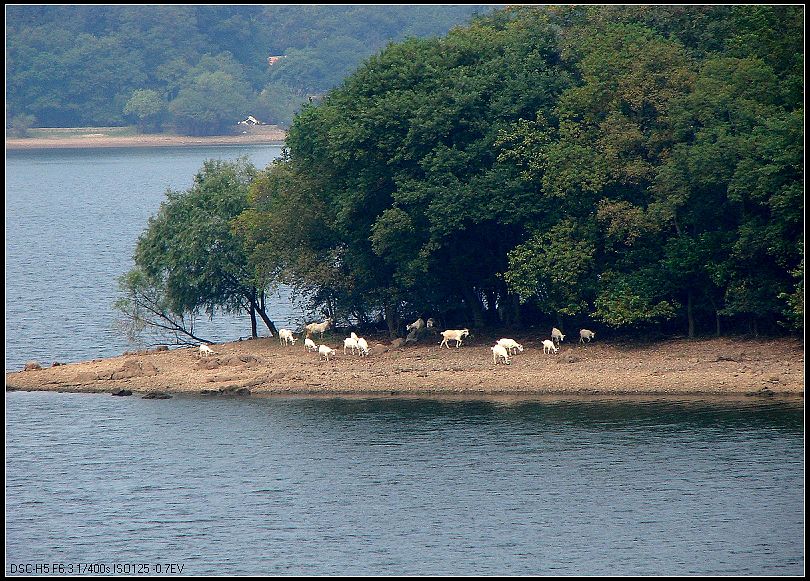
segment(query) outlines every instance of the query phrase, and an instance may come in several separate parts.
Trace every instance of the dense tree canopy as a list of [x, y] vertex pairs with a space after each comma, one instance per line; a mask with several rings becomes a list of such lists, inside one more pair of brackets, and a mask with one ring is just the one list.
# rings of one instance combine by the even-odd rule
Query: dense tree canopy
[[758, 6], [667, 7], [512, 7], [481, 18], [440, 38], [405, 40], [370, 58], [319, 104], [303, 107], [289, 131], [287, 156], [264, 171], [251, 187], [251, 203], [239, 222], [253, 246], [252, 261], [272, 269], [278, 279], [308, 290], [314, 302], [361, 321], [381, 314], [395, 333], [401, 317], [430, 312], [450, 323], [477, 325], [589, 323], [616, 329], [681, 329], [687, 333], [794, 328], [803, 321], [803, 7]]
[[[797, 330], [803, 327], [803, 6], [652, 6], [512, 7], [479, 17], [439, 38], [409, 38], [371, 56], [321, 101], [305, 105], [292, 122], [284, 155], [262, 171], [207, 165], [191, 192], [171, 195], [139, 244], [130, 290], [148, 281], [175, 314], [217, 307], [262, 310], [261, 294], [273, 284], [286, 283], [310, 300], [310, 308], [361, 325], [383, 320], [393, 335], [415, 316], [433, 316], [443, 327], [532, 325], [642, 332], [717, 333]], [[173, 102], [183, 100], [192, 85], [182, 79], [219, 83], [221, 96], [248, 84], [249, 75], [225, 80], [215, 65], [232, 57], [217, 57], [190, 67], [167, 66], [159, 73], [178, 88]], [[199, 103], [212, 108], [219, 102], [212, 97]], [[198, 244], [218, 240], [216, 248]]]

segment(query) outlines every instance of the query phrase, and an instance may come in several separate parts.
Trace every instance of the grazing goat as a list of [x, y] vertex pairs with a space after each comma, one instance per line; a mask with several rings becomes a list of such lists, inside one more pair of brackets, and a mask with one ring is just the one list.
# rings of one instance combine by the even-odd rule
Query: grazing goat
[[497, 365], [498, 359], [502, 359], [505, 364], [510, 364], [509, 357], [509, 353], [507, 349], [503, 346], [499, 344], [494, 345], [496, 346], [491, 347], [493, 354], [493, 363]]
[[523, 352], [524, 349], [522, 345], [510, 338], [502, 338], [497, 341], [497, 345], [503, 346], [507, 351], [510, 355], [514, 348], [516, 354], [518, 352]]
[[420, 330], [424, 327], [425, 327], [425, 323], [423, 319], [420, 317], [414, 322], [410, 324], [406, 325], [406, 331], [410, 331], [411, 329]]
[[308, 337], [306, 337], [305, 340], [304, 345], [305, 343], [305, 349], [308, 351], [314, 351], [312, 352], [318, 351], [318, 348], [314, 342]]
[[581, 329], [579, 335], [580, 333], [580, 343], [584, 343], [584, 339], [588, 338], [588, 342], [590, 342], [593, 337], [594, 339], [595, 335], [596, 334], [592, 331], [585, 329]]
[[355, 334], [353, 332], [354, 337], [349, 337], [344, 339], [344, 354], [346, 354], [346, 349], [350, 347], [352, 354], [354, 354], [355, 350], [359, 350], [358, 342]]
[[565, 334], [564, 336], [560, 330], [555, 327], [554, 326], [551, 333], [552, 341], [556, 342], [557, 344], [561, 343], [564, 339]]
[[556, 346], [553, 341], [549, 340], [544, 340], [543, 343], [543, 349], [544, 353], [551, 353], [549, 352], [557, 353], [559, 350]]
[[292, 331], [287, 329], [280, 329], [278, 333], [280, 343], [287, 345], [289, 341], [295, 346], [296, 340]]
[[202, 342], [199, 346], [199, 356], [202, 357], [207, 357], [207, 356], [215, 354], [215, 352], [207, 345], [203, 343]]
[[358, 347], [362, 356], [366, 356], [370, 354], [370, 349], [367, 342], [364, 338], [360, 337], [357, 340]]
[[325, 357], [328, 362], [329, 360], [329, 356], [335, 356], [336, 354], [335, 350], [325, 345], [320, 345], [318, 349], [320, 356]]
[[311, 336], [315, 333], [319, 333], [322, 339], [324, 332], [328, 330], [333, 324], [333, 320], [331, 317], [320, 323], [311, 323], [305, 326], [306, 332], [306, 336]]
[[450, 340], [456, 340], [456, 348], [460, 347], [463, 338], [469, 335], [469, 331], [467, 328], [462, 330], [447, 330], [442, 332], [443, 339], [439, 346], [445, 345], [449, 350], [450, 348], [448, 342]]

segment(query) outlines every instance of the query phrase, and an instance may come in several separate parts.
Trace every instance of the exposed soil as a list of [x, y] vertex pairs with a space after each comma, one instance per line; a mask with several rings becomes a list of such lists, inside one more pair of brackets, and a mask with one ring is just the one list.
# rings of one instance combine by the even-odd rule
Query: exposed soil
[[217, 394], [376, 394], [380, 395], [437, 394], [561, 394], [650, 394], [667, 395], [712, 394], [804, 397], [804, 357], [802, 341], [795, 339], [675, 339], [650, 344], [598, 341], [582, 344], [563, 342], [559, 353], [544, 355], [541, 340], [516, 337], [526, 349], [512, 358], [510, 364], [494, 364], [490, 347], [498, 337], [469, 336], [460, 348], [439, 348], [439, 340], [398, 347], [370, 340], [372, 354], [367, 357], [343, 353], [341, 336], [327, 336], [322, 342], [333, 347], [338, 354], [327, 362], [316, 353], [307, 352], [300, 339], [295, 346], [281, 346], [275, 337], [213, 345], [214, 355], [200, 358], [198, 348], [180, 348], [123, 354], [119, 357], [6, 373], [6, 389], [90, 392], [111, 392], [119, 388], [141, 393], [154, 391]]

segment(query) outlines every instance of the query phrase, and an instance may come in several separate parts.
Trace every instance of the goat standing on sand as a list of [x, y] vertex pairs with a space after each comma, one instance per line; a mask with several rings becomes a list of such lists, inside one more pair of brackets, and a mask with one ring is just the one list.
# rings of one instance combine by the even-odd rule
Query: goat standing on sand
[[514, 348], [515, 353], [519, 352], [523, 352], [524, 349], [522, 345], [510, 338], [503, 338], [498, 340], [496, 344], [502, 346], [506, 349], [508, 353], [513, 354], [512, 351]]
[[287, 329], [280, 329], [278, 333], [280, 343], [287, 345], [289, 341], [295, 346], [296, 340], [292, 331]]
[[320, 345], [318, 349], [320, 356], [325, 357], [328, 362], [330, 354], [333, 358], [336, 354], [335, 350], [325, 345]]
[[199, 346], [199, 356], [202, 357], [206, 357], [215, 354], [215, 352], [207, 345], [203, 343], [202, 342]]
[[318, 348], [312, 339], [308, 337], [306, 337], [304, 342], [306, 350], [314, 352], [318, 351]]
[[564, 339], [565, 334], [564, 336], [560, 330], [555, 327], [552, 330], [551, 334], [552, 340], [553, 341], [559, 345]]
[[544, 353], [557, 353], [559, 350], [556, 346], [553, 341], [549, 340], [544, 340], [543, 343], [543, 349]]
[[445, 345], [449, 350], [450, 348], [448, 342], [450, 340], [456, 340], [456, 347], [459, 348], [462, 342], [463, 338], [469, 335], [469, 329], [463, 329], [461, 330], [447, 330], [442, 332], [443, 339], [439, 346]]
[[346, 348], [350, 348], [353, 355], [355, 353], [355, 349], [359, 351], [359, 347], [357, 337], [353, 332], [352, 334], [353, 336], [344, 339], [344, 354], [346, 354]]
[[589, 343], [593, 337], [594, 339], [595, 335], [596, 334], [592, 331], [586, 329], [582, 329], [581, 331], [580, 329], [580, 343], [584, 343], [584, 339], [588, 338], [587, 339]]
[[360, 351], [361, 356], [368, 356], [370, 353], [370, 349], [367, 342], [364, 338], [360, 337], [357, 340], [358, 347]]
[[497, 365], [498, 360], [501, 359], [506, 364], [510, 364], [509, 358], [509, 354], [506, 348], [500, 344], [496, 344], [495, 346], [491, 347], [493, 354], [493, 363]]
[[319, 333], [319, 334], [322, 339], [324, 333], [333, 325], [333, 320], [331, 317], [320, 323], [311, 323], [305, 326], [306, 332], [306, 336], [311, 336], [315, 333]]

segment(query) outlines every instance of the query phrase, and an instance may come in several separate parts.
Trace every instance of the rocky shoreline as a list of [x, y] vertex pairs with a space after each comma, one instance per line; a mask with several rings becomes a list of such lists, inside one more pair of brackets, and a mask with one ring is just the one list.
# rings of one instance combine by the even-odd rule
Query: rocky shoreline
[[200, 358], [198, 348], [155, 349], [104, 359], [44, 367], [32, 362], [27, 370], [6, 373], [6, 391], [19, 390], [100, 393], [122, 390], [143, 395], [148, 393], [218, 395], [309, 394], [403, 396], [418, 394], [449, 395], [640, 395], [679, 396], [700, 394], [804, 398], [804, 354], [801, 340], [790, 338], [759, 340], [718, 338], [693, 340], [675, 339], [649, 344], [626, 342], [563, 343], [559, 354], [544, 354], [540, 338], [522, 340], [525, 351], [512, 357], [510, 365], [493, 364], [490, 346], [497, 337], [472, 336], [458, 349], [439, 348], [438, 341], [407, 345], [380, 341], [371, 342], [372, 354], [368, 357], [346, 354], [337, 346], [343, 339], [329, 336], [323, 342], [336, 348], [338, 355], [328, 362], [305, 350], [300, 340], [295, 346], [282, 346], [273, 337], [214, 345], [215, 355]]

